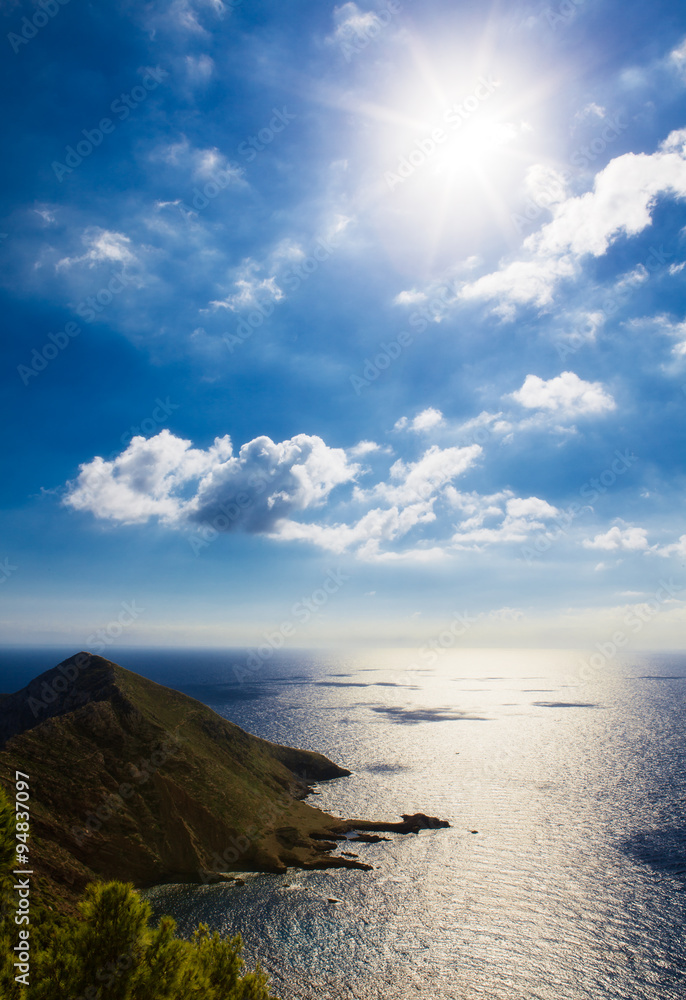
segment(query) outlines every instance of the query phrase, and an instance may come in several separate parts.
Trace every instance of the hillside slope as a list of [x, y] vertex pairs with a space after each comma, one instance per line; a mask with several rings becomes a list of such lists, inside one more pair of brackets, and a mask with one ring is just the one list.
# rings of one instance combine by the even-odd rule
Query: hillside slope
[[215, 872], [248, 869], [279, 871], [287, 867], [362, 866], [350, 859], [330, 856], [328, 838], [341, 832], [341, 822], [301, 801], [311, 782], [349, 774], [320, 754], [278, 746], [250, 735], [192, 698], [152, 682], [101, 657], [81, 652], [33, 680], [25, 689], [0, 700], [0, 778], [12, 797], [13, 789], [8, 784], [17, 768], [31, 776], [31, 862], [46, 901], [69, 905], [92, 878], [121, 879], [141, 886], [158, 882], [206, 879]]

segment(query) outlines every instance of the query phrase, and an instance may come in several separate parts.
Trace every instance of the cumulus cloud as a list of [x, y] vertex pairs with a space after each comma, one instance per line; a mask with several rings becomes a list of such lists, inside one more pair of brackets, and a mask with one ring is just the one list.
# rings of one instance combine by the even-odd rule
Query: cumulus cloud
[[527, 375], [522, 387], [511, 394], [514, 399], [527, 409], [535, 409], [548, 411], [557, 415], [572, 416], [599, 414], [615, 409], [616, 405], [612, 396], [608, 393], [600, 382], [587, 382], [579, 378], [575, 373], [567, 371], [556, 377], [546, 381], [532, 374]]
[[406, 417], [400, 418], [394, 425], [394, 430], [408, 430], [416, 432], [420, 432], [430, 430], [443, 422], [443, 415], [441, 411], [432, 407], [430, 407], [418, 413], [411, 421]]
[[[416, 559], [439, 558], [435, 545], [432, 556], [421, 542], [412, 550], [394, 554], [383, 548], [404, 538], [413, 528], [436, 520], [434, 506], [454, 480], [468, 470], [482, 452], [479, 446], [442, 449], [432, 445], [414, 462], [394, 461], [387, 479], [366, 490], [353, 483], [364, 472], [351, 458], [376, 452], [387, 453], [373, 442], [363, 441], [348, 451], [328, 447], [320, 437], [301, 434], [278, 444], [264, 435], [246, 443], [235, 455], [229, 435], [216, 439], [208, 449], [194, 448], [191, 443], [164, 430], [150, 439], [137, 436], [118, 457], [108, 461], [98, 457], [81, 466], [77, 478], [68, 484], [64, 505], [109, 521], [127, 524], [144, 523], [155, 517], [162, 525], [179, 529], [213, 529], [218, 532], [239, 531], [264, 534], [282, 541], [306, 541], [334, 552], [353, 551], [359, 559], [409, 558]], [[353, 484], [352, 495], [343, 503], [347, 510], [358, 508], [359, 515], [348, 523], [334, 521], [324, 508], [336, 486]], [[310, 519], [298, 519], [306, 511]]]
[[513, 498], [508, 500], [506, 505], [507, 515], [512, 518], [543, 519], [549, 519], [555, 517], [559, 512], [556, 508], [545, 501], [535, 497], [527, 498]]
[[425, 292], [413, 289], [409, 290], [404, 290], [394, 297], [393, 303], [397, 305], [410, 305], [422, 303], [427, 300], [427, 295]]
[[367, 440], [362, 440], [347, 450], [350, 457], [356, 458], [363, 457], [370, 454], [380, 452], [386, 452], [391, 449], [383, 448], [378, 443]]
[[131, 249], [131, 242], [130, 238], [121, 233], [96, 227], [89, 227], [83, 232], [81, 239], [86, 249], [82, 255], [71, 257], [65, 257], [57, 262], [56, 267], [57, 271], [72, 267], [76, 264], [83, 263], [93, 267], [100, 263], [112, 263], [124, 266], [137, 263], [137, 257]]
[[456, 549], [480, 549], [486, 545], [524, 543], [533, 532], [546, 531], [547, 523], [558, 517], [561, 511], [538, 497], [518, 498], [508, 491], [488, 496], [480, 496], [474, 493], [463, 495], [454, 490], [450, 497], [454, 505], [468, 515], [458, 527], [451, 540]]
[[597, 535], [592, 539], [585, 539], [582, 543], [584, 548], [610, 551], [617, 550], [625, 550], [629, 551], [646, 550], [648, 546], [646, 529], [635, 527], [628, 527], [623, 529], [616, 525], [606, 532]]
[[669, 60], [676, 70], [681, 75], [686, 79], [686, 36], [675, 49], [670, 54]]
[[470, 468], [482, 453], [482, 448], [478, 445], [442, 449], [433, 444], [419, 460], [413, 463], [407, 463], [399, 459], [390, 467], [390, 482], [379, 483], [369, 492], [357, 490], [357, 495], [379, 497], [395, 504], [410, 504], [418, 500], [430, 500], [440, 490]]
[[[302, 433], [279, 443], [260, 435], [235, 451], [229, 436], [217, 437], [209, 447], [197, 447], [166, 429], [147, 439], [137, 435], [115, 459], [96, 458], [81, 465], [75, 479], [67, 484], [64, 505], [112, 523], [134, 525], [156, 521], [163, 527], [188, 532], [191, 545], [205, 546], [208, 534], [239, 532], [264, 535], [280, 542], [303, 542], [370, 562], [434, 562], [462, 551], [525, 543], [534, 533], [552, 536], [559, 528], [560, 510], [540, 496], [518, 496], [508, 489], [487, 495], [458, 489], [457, 481], [475, 467], [483, 454], [482, 446], [425, 447], [415, 459], [384, 460], [390, 450], [366, 439], [346, 450], [330, 447], [319, 437]], [[646, 530], [623, 525], [584, 543], [588, 549], [647, 549]], [[681, 553], [686, 536], [659, 554]], [[375, 454], [374, 468], [361, 466], [354, 460]], [[374, 477], [368, 486], [360, 485], [364, 478]], [[381, 462], [387, 471], [377, 471]]]
[[[161, 162], [187, 174], [203, 188], [206, 182], [213, 182], [217, 190], [232, 186], [247, 187], [243, 168], [231, 162], [215, 147], [193, 146], [183, 134], [177, 141], [156, 146], [149, 155], [151, 162]], [[200, 56], [197, 60], [193, 57], [187, 57], [187, 65], [190, 75], [191, 69], [197, 83], [203, 73], [206, 80], [211, 73], [213, 65], [209, 57]], [[160, 206], [178, 203], [177, 202], [158, 202]]]
[[505, 265], [499, 270], [478, 278], [475, 282], [463, 286], [458, 295], [463, 299], [502, 299], [495, 310], [506, 319], [515, 315], [515, 305], [532, 304], [539, 306], [548, 306], [552, 301], [552, 291], [561, 278], [572, 278], [578, 272], [575, 263], [567, 257], [560, 258], [514, 261]]
[[537, 205], [545, 207], [562, 202], [566, 196], [566, 183], [562, 174], [551, 167], [538, 164], [534, 164], [529, 168], [525, 177], [525, 188], [528, 194]]
[[[596, 175], [593, 190], [579, 196], [567, 197], [549, 204], [554, 218], [524, 241], [525, 256], [520, 260], [503, 261], [497, 270], [463, 286], [458, 294], [464, 299], [498, 300], [496, 310], [509, 319], [518, 305], [528, 304], [544, 307], [551, 305], [554, 290], [561, 280], [574, 277], [579, 271], [580, 262], [585, 255], [602, 256], [618, 237], [637, 235], [651, 225], [653, 208], [659, 195], [669, 195], [682, 200], [686, 195], [686, 129], [672, 133], [654, 154], [626, 153], [614, 159]], [[530, 183], [537, 187], [545, 181], [542, 170], [531, 176]]]
[[277, 530], [280, 523], [293, 513], [322, 504], [336, 486], [353, 478], [358, 467], [349, 463], [343, 450], [330, 448], [317, 436], [299, 435], [278, 444], [263, 436], [245, 444], [234, 457], [229, 435], [217, 439], [207, 450], [192, 448], [191, 443], [164, 430], [152, 438], [134, 437], [124, 452], [111, 462], [98, 458], [81, 466], [78, 478], [69, 484], [65, 504], [77, 510], [89, 511], [97, 517], [125, 523], [143, 522], [155, 516], [167, 525], [209, 524], [222, 531], [267, 532]]
[[666, 557], [674, 555], [680, 558], [686, 559], [686, 534], [680, 536], [677, 542], [661, 547], [656, 550], [658, 555], [664, 556]]
[[605, 108], [594, 102], [591, 102], [578, 112], [576, 113], [574, 117], [576, 121], [583, 121], [591, 117], [601, 119], [605, 118], [607, 113]]
[[208, 82], [214, 71], [214, 63], [211, 57], [205, 54], [198, 56], [187, 55], [185, 60], [186, 70], [189, 80], [194, 84], [198, 84]]
[[213, 308], [223, 308], [235, 312], [267, 306], [271, 303], [282, 301], [284, 293], [277, 283], [276, 275], [266, 275], [262, 273], [262, 266], [257, 262], [251, 259], [246, 259], [242, 264], [235, 276], [234, 283], [235, 291], [221, 300], [214, 300], [209, 303]]
[[335, 26], [333, 40], [343, 43], [353, 42], [379, 30], [382, 26], [379, 17], [372, 11], [363, 11], [353, 2], [348, 2], [334, 9], [333, 15]]
[[376, 505], [369, 509], [352, 525], [338, 523], [333, 525], [307, 524], [290, 522], [281, 529], [281, 538], [307, 540], [336, 552], [354, 550], [357, 557], [364, 560], [385, 561], [404, 559], [415, 561], [433, 561], [446, 555], [442, 547], [416, 547], [401, 552], [384, 550], [380, 546], [401, 540], [415, 527], [436, 521], [434, 506], [437, 500], [445, 498], [446, 488], [473, 465], [483, 449], [474, 445], [469, 447], [441, 449], [433, 445], [415, 462], [396, 461], [390, 468], [390, 479], [366, 490], [356, 486], [353, 491], [353, 500], [364, 506]]
[[416, 502], [405, 507], [375, 508], [367, 512], [354, 525], [336, 524], [331, 526], [309, 523], [289, 522], [282, 527], [280, 534], [281, 539], [308, 541], [339, 554], [354, 548], [357, 557], [363, 560], [378, 560], [391, 554], [381, 552], [381, 544], [393, 542], [404, 537], [414, 526], [435, 520], [430, 502]]

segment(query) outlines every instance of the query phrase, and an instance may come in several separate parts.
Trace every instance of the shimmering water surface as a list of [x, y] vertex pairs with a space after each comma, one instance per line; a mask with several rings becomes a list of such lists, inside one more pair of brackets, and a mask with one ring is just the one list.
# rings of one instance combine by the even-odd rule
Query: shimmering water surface
[[389, 819], [419, 811], [449, 819], [451, 828], [392, 838], [386, 843], [350, 847], [375, 870], [249, 875], [244, 886], [160, 887], [148, 892], [157, 912], [172, 912], [186, 933], [201, 920], [224, 932], [242, 932], [248, 961], [260, 960], [283, 998], [453, 998], [463, 1000], [684, 999], [686, 991], [686, 654], [643, 655], [610, 660], [594, 671], [580, 671], [583, 654], [564, 651], [445, 651], [430, 668], [411, 669], [417, 657], [402, 649], [339, 655], [290, 652], [275, 656], [243, 684], [236, 684], [233, 664], [245, 665], [241, 652], [117, 651], [118, 662], [197, 697], [249, 731], [279, 742], [320, 750], [353, 771], [353, 776], [320, 785], [312, 803], [341, 816]]

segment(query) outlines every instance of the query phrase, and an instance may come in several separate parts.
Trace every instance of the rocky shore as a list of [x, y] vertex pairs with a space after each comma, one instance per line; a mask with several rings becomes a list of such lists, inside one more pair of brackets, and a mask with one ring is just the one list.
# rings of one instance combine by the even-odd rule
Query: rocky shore
[[40, 875], [42, 902], [69, 910], [90, 880], [117, 878], [141, 887], [168, 882], [211, 881], [246, 871], [284, 872], [288, 869], [371, 868], [349, 851], [335, 854], [343, 842], [380, 842], [383, 833], [406, 834], [448, 826], [448, 822], [420, 814], [404, 815], [399, 822], [337, 819], [304, 802], [317, 782], [346, 777], [351, 773], [318, 753], [281, 746], [252, 736], [188, 696], [154, 683], [99, 656], [81, 652], [34, 679], [25, 689], [0, 700], [0, 781], [18, 770], [31, 775], [32, 863]]

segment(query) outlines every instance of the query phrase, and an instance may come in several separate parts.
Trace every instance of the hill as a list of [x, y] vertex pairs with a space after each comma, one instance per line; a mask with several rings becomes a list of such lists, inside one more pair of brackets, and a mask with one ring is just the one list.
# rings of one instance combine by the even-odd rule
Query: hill
[[0, 778], [12, 798], [15, 768], [31, 776], [31, 860], [44, 900], [69, 909], [88, 882], [98, 878], [132, 881], [137, 887], [167, 881], [207, 880], [218, 877], [216, 873], [241, 870], [283, 871], [286, 867], [369, 867], [351, 859], [331, 856], [332, 838], [342, 837], [343, 823], [302, 801], [311, 783], [350, 774], [320, 754], [280, 746], [248, 734], [194, 699], [146, 679], [100, 656], [81, 652], [31, 681], [23, 690], [0, 699]]

